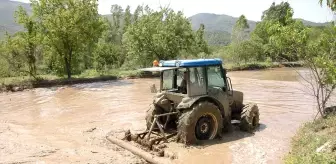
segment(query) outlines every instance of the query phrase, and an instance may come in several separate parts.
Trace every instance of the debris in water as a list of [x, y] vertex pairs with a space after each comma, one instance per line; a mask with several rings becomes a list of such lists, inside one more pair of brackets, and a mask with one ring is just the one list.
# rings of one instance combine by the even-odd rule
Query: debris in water
[[90, 130], [84, 131], [87, 132], [92, 132], [97, 129], [96, 128], [96, 127], [92, 128], [88, 129]]

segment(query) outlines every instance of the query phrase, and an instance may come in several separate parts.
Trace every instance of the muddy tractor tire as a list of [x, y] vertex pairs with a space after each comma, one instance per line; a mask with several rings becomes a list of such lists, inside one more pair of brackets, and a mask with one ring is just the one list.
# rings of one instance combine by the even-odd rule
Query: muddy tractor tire
[[246, 104], [243, 108], [242, 110], [240, 122], [240, 129], [244, 131], [251, 132], [256, 129], [259, 125], [259, 110], [257, 105], [255, 104]]
[[215, 138], [222, 133], [223, 124], [223, 120], [220, 112], [217, 106], [212, 103], [208, 102], [201, 102], [197, 104], [192, 108], [193, 109], [183, 112], [178, 119], [177, 131], [178, 131], [177, 137], [177, 141], [187, 145], [200, 143], [203, 140], [211, 140]]
[[[152, 123], [154, 119], [154, 116], [158, 114], [162, 114], [164, 113], [163, 109], [162, 109], [158, 107], [153, 104], [152, 103], [146, 113], [146, 118], [145, 116], [147, 130], [149, 130], [151, 127]], [[160, 118], [159, 123], [163, 124], [162, 122], [162, 118], [161, 120]], [[154, 128], [157, 128], [157, 125], [154, 125]]]

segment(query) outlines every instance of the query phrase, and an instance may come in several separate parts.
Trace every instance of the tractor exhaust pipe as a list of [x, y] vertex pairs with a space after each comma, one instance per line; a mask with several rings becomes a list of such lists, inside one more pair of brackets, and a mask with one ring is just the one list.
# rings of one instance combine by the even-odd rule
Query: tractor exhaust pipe
[[148, 162], [154, 164], [171, 164], [171, 160], [164, 159], [160, 159], [160, 158], [153, 155], [138, 148], [122, 140], [115, 138], [107, 136], [106, 135], [106, 139], [114, 144], [119, 146], [142, 158], [146, 160]]

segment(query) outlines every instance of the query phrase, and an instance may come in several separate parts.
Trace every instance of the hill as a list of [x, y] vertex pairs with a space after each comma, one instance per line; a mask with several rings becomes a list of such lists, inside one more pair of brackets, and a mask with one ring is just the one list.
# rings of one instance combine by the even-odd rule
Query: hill
[[[201, 13], [194, 15], [189, 18], [192, 24], [192, 28], [196, 30], [199, 28], [200, 24], [204, 24], [205, 26], [206, 31], [224, 31], [230, 33], [231, 33], [233, 27], [238, 19], [238, 18], [227, 15], [220, 15], [208, 13]], [[256, 22], [248, 20], [248, 23], [251, 29], [254, 29], [256, 25]]]
[[31, 12], [30, 4], [13, 1], [7, 0], [0, 0], [0, 38], [4, 35], [6, 31], [11, 34], [12, 34], [18, 31], [22, 30], [22, 27], [15, 22], [14, 12], [17, 10], [19, 6], [23, 6], [28, 12]]
[[[218, 31], [224, 31], [230, 33], [231, 33], [233, 26], [234, 28], [235, 23], [238, 19], [237, 17], [233, 17], [225, 14], [221, 15], [208, 13], [201, 13], [194, 15], [189, 18], [191, 21], [193, 29], [196, 30], [199, 28], [200, 24], [204, 24], [205, 26], [206, 31], [213, 31], [211, 32]], [[298, 19], [300, 20], [307, 26], [324, 26], [328, 23], [317, 23], [309, 21], [302, 19]], [[257, 23], [256, 21], [247, 20], [250, 27], [250, 31], [252, 31], [255, 27]]]

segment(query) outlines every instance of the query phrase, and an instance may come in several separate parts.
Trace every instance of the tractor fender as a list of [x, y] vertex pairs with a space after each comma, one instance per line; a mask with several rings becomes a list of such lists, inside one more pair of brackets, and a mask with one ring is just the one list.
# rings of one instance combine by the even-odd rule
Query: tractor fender
[[234, 90], [233, 92], [233, 96], [230, 99], [230, 106], [233, 114], [234, 113], [239, 113], [241, 112], [244, 105], [243, 104], [243, 99], [244, 95], [243, 92]]
[[205, 96], [201, 96], [195, 97], [192, 98], [188, 97], [183, 98], [181, 102], [180, 102], [176, 108], [178, 111], [182, 111], [187, 109], [191, 109], [195, 103], [196, 105], [197, 103], [202, 101], [206, 101], [210, 102], [214, 104], [218, 107], [223, 118], [225, 118], [225, 114], [223, 105], [217, 100], [214, 97], [206, 95]]

